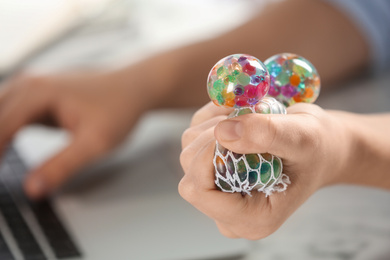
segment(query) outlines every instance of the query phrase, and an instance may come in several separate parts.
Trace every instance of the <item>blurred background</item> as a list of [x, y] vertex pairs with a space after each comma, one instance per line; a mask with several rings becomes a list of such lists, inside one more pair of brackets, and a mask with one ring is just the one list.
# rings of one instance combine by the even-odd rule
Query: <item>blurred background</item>
[[[90, 167], [52, 200], [54, 207], [82, 253], [81, 259], [239, 259], [243, 260], [266, 259], [310, 259], [337, 260], [390, 259], [388, 248], [390, 241], [390, 194], [384, 191], [360, 187], [340, 186], [323, 189], [310, 198], [279, 230], [268, 238], [254, 242], [226, 239], [219, 235], [214, 223], [196, 211], [179, 197], [176, 186], [182, 173], [179, 163], [180, 137], [195, 110], [159, 110], [146, 114], [125, 143], [109, 157]], [[51, 71], [112, 68], [139, 61], [162, 51], [216, 36], [244, 23], [264, 5], [266, 1], [244, 0], [147, 0], [46, 0], [24, 1], [0, 0], [0, 78], [5, 79], [16, 71], [27, 70], [47, 72]], [[362, 78], [320, 95], [317, 104], [327, 109], [338, 109], [361, 113], [390, 111], [390, 75], [383, 75], [375, 78]], [[67, 144], [69, 138], [66, 132], [38, 126], [29, 126], [22, 130], [14, 141], [14, 146], [28, 167], [34, 167]], [[174, 172], [169, 182], [158, 176], [163, 171]], [[45, 254], [53, 257], [53, 252], [46, 248]], [[160, 135], [152, 135], [156, 128], [160, 130]], [[158, 183], [154, 186], [149, 183], [152, 178]], [[24, 259], [20, 251], [15, 259]], [[17, 246], [10, 246], [11, 250], [18, 251]], [[33, 231], [34, 235], [39, 237], [39, 231]], [[231, 14], [236, 19], [226, 19]], [[6, 239], [9, 245], [13, 239]], [[45, 242], [38, 243], [45, 248]]]

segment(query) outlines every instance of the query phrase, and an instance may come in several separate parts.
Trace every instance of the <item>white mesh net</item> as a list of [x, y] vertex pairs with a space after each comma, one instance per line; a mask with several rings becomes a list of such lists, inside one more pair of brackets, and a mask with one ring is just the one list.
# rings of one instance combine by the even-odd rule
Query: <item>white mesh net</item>
[[[239, 192], [250, 195], [252, 190], [263, 192], [268, 196], [275, 192], [281, 192], [286, 190], [287, 186], [290, 182], [289, 177], [283, 173], [283, 165], [282, 160], [278, 157], [268, 153], [258, 154], [238, 154], [226, 149], [217, 142], [213, 161], [215, 169], [215, 183], [222, 191], [231, 193], [235, 192]], [[229, 118], [235, 117], [240, 115], [252, 113], [271, 114], [286, 114], [286, 108], [280, 103], [273, 98], [269, 97], [264, 97], [256, 106], [237, 109], [230, 114]]]

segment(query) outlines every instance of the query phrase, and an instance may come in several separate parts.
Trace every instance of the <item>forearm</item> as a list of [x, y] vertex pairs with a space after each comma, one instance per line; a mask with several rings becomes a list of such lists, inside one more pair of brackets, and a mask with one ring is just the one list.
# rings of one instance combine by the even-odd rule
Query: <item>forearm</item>
[[342, 155], [344, 162], [344, 170], [338, 173], [336, 182], [372, 186], [381, 188], [390, 189], [390, 114], [361, 115], [343, 112], [333, 112], [343, 123], [346, 129], [345, 144], [348, 148], [348, 152]]
[[[184, 47], [179, 49], [164, 53], [133, 66], [121, 70], [116, 76], [128, 84], [142, 84], [143, 88], [142, 92], [147, 93], [150, 104], [155, 107], [199, 106], [208, 101], [205, 89], [207, 76], [210, 68], [222, 57], [235, 53], [247, 53], [264, 60], [272, 55], [282, 52], [291, 52], [299, 54], [310, 60], [317, 68], [320, 73], [323, 84], [326, 88], [328, 82], [340, 80], [360, 71], [368, 61], [368, 48], [362, 37], [347, 18], [342, 14], [320, 1], [306, 0], [288, 0], [281, 2], [269, 4], [266, 8], [247, 23], [229, 32], [214, 39]], [[142, 74], [144, 78], [136, 78]], [[139, 73], [130, 72], [135, 70]]]

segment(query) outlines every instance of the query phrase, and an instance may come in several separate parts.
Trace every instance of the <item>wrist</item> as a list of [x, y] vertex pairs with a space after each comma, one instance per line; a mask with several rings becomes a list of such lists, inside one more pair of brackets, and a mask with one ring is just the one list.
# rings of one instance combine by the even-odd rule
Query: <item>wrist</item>
[[327, 152], [324, 153], [324, 158], [321, 159], [325, 164], [323, 175], [323, 186], [345, 183], [349, 182], [351, 177], [350, 175], [354, 173], [358, 167], [356, 160], [360, 157], [357, 154], [360, 149], [361, 144], [359, 135], [354, 131], [354, 127], [350, 124], [347, 114], [349, 114], [339, 111], [327, 111], [330, 121], [326, 122], [325, 131], [326, 140], [325, 144]]
[[390, 189], [390, 183], [387, 172], [390, 167], [390, 152], [388, 148], [390, 145], [388, 138], [388, 130], [385, 123], [388, 119], [377, 116], [358, 115], [344, 112], [337, 112], [337, 117], [342, 124], [344, 131], [345, 147], [341, 149], [339, 154], [341, 165], [340, 170], [336, 172], [336, 176], [333, 183], [351, 184], [358, 185], [371, 186]]

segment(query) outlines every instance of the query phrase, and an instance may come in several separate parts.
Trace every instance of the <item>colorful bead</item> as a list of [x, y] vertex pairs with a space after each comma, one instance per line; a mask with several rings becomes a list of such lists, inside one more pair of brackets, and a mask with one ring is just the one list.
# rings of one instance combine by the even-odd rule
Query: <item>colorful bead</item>
[[[258, 154], [238, 154], [223, 148], [220, 144], [217, 143], [216, 152], [214, 156], [214, 162], [216, 178], [215, 184], [223, 191], [228, 192], [241, 192], [249, 194], [254, 189], [268, 193], [275, 190], [275, 185], [283, 183], [282, 176], [282, 162], [279, 158], [268, 153]], [[228, 117], [229, 118], [253, 113], [270, 114], [286, 114], [286, 107], [271, 97], [264, 97], [255, 106], [249, 107], [236, 108]], [[222, 162], [225, 162], [225, 168], [218, 164]]]
[[250, 168], [254, 169], [258, 169], [260, 166], [260, 161], [261, 163], [259, 156], [256, 154], [249, 154], [245, 155], [245, 157], [247, 161]]
[[208, 91], [210, 99], [216, 104], [220, 106], [231, 107], [236, 107], [236, 108], [256, 105], [268, 92], [270, 84], [270, 78], [267, 70], [263, 63], [256, 58], [252, 56], [241, 54], [235, 54], [226, 57], [217, 62], [210, 72], [208, 78]]
[[[314, 66], [304, 58], [294, 54], [284, 53], [282, 54], [275, 55], [265, 61], [265, 64], [271, 76], [270, 84], [270, 88], [268, 95], [273, 97], [287, 106], [293, 105], [295, 103], [300, 102], [313, 103], [318, 97], [320, 90], [320, 81], [319, 76]], [[210, 93], [211, 96], [214, 93]]]

